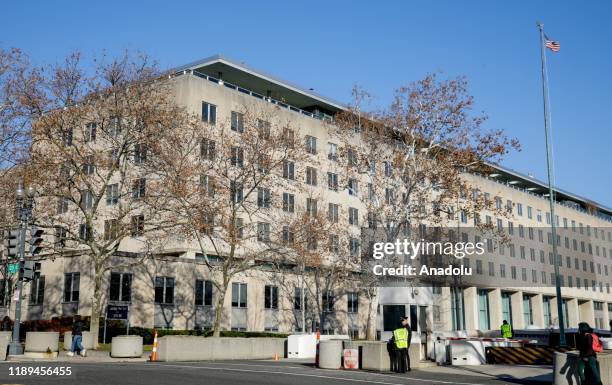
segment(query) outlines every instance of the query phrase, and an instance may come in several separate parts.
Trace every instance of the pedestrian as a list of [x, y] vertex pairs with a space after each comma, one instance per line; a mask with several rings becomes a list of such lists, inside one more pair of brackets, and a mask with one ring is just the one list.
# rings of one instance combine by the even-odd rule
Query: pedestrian
[[82, 343], [82, 333], [84, 325], [81, 319], [80, 315], [75, 315], [74, 317], [72, 329], [72, 343], [70, 352], [66, 353], [70, 356], [74, 356], [75, 353], [84, 357], [86, 356], [86, 349], [83, 348]]
[[410, 370], [409, 360], [408, 353], [409, 340], [410, 336], [409, 328], [406, 327], [407, 321], [403, 316], [400, 320], [400, 324], [398, 328], [393, 331], [393, 336], [391, 340], [394, 343], [396, 351], [396, 368], [395, 372], [400, 373], [404, 373]]
[[577, 347], [579, 351], [578, 372], [580, 379], [580, 383], [583, 385], [602, 385], [599, 366], [596, 353], [602, 351], [602, 346], [598, 337], [594, 334], [592, 329], [589, 324], [585, 322], [581, 322], [578, 326], [578, 332]]
[[503, 322], [500, 328], [502, 338], [507, 338], [509, 339], [513, 337], [513, 331], [512, 326], [506, 321], [508, 320], [503, 320]]
[[408, 334], [407, 341], [406, 355], [406, 359], [407, 371], [411, 371], [411, 363], [409, 353], [409, 349], [411, 344], [412, 332], [411, 326], [409, 325], [408, 318], [404, 317], [402, 317], [400, 321], [406, 330]]
[[396, 348], [392, 337], [387, 343], [387, 350], [389, 355], [390, 361], [390, 371], [395, 372], [397, 372], [398, 364], [398, 352]]
[[2, 331], [11, 331], [12, 329], [12, 322], [9, 316], [8, 315], [4, 317], [2, 321]]

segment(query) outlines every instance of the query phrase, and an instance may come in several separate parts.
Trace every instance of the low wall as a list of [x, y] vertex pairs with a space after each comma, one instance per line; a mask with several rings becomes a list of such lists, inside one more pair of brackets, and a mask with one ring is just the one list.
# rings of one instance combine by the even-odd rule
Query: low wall
[[[564, 353], [560, 352], [554, 352], [553, 363], [553, 385], [575, 385], [579, 383], [577, 363], [579, 358], [577, 350]], [[600, 369], [601, 380], [603, 384], [612, 384], [612, 352], [605, 352], [603, 353], [599, 353], [597, 357], [599, 363]]]
[[117, 336], [112, 338], [111, 345], [111, 356], [114, 357], [124, 358], [131, 357], [141, 357], [143, 353], [143, 337], [139, 336]]
[[362, 355], [361, 360], [362, 369], [380, 371], [390, 371], [390, 359], [386, 342], [373, 341], [368, 343], [363, 344], [361, 350]]
[[9, 346], [10, 341], [5, 338], [0, 338], [0, 360], [2, 361], [6, 360], [7, 353], [8, 349], [8, 344]]
[[26, 332], [25, 352], [40, 352], [44, 353], [49, 350], [52, 352], [57, 352], [59, 344], [59, 332]]
[[284, 358], [285, 350], [286, 338], [227, 338], [221, 337], [217, 338], [213, 337], [206, 338], [197, 336], [165, 336], [158, 339], [158, 361], [191, 361], [214, 360], [239, 359], [270, 359], [277, 355]]
[[[86, 331], [82, 331], [82, 339], [81, 343], [84, 349], [91, 350], [94, 348], [94, 342], [93, 333]], [[72, 342], [72, 331], [68, 331], [64, 333], [64, 350], [71, 350]]]
[[3, 338], [5, 338], [9, 344], [12, 340], [12, 331], [1, 331], [0, 334], [0, 339]]

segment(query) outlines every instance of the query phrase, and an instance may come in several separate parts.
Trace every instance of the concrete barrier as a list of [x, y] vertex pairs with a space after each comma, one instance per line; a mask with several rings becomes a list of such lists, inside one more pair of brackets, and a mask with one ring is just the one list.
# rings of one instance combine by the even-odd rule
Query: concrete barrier
[[[553, 385], [577, 385], [580, 383], [578, 373], [578, 363], [579, 357], [577, 351], [572, 351], [568, 352], [555, 352], [553, 359]], [[605, 352], [598, 354], [597, 359], [599, 363], [600, 369], [601, 380], [603, 384], [608, 384], [612, 383], [612, 353]]]
[[195, 336], [165, 336], [158, 339], [158, 361], [193, 361], [214, 360], [237, 359], [270, 359], [277, 355], [284, 358], [286, 338], [215, 338], [211, 337], [207, 338]]
[[59, 332], [26, 332], [25, 351], [28, 352], [37, 352], [44, 353], [48, 351], [54, 352], [58, 352], [59, 340]]
[[342, 341], [338, 340], [326, 340], [324, 341], [320, 341], [319, 346], [319, 367], [326, 369], [340, 369], [342, 365], [342, 354], [343, 346]]
[[124, 358], [131, 357], [141, 357], [143, 353], [143, 336], [117, 336], [112, 338], [111, 345], [111, 356], [114, 357]]
[[390, 359], [389, 354], [387, 348], [387, 343], [385, 342], [371, 341], [373, 342], [367, 343], [362, 345], [362, 356], [361, 360], [362, 364], [362, 369], [380, 371], [390, 371]]
[[8, 350], [8, 346], [10, 342], [11, 341], [6, 338], [3, 337], [5, 336], [0, 336], [0, 360], [4, 361], [6, 358]]
[[[81, 343], [84, 349], [91, 350], [94, 348], [94, 340], [93, 333], [86, 331], [82, 331], [82, 341]], [[72, 342], [72, 331], [68, 331], [64, 333], [64, 350], [71, 350]]]
[[12, 340], [12, 331], [0, 331], [0, 339], [4, 338], [5, 339], [10, 343]]

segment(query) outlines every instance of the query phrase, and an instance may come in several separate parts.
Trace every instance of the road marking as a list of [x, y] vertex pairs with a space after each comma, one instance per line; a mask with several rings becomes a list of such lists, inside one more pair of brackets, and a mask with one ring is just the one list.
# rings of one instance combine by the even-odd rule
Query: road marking
[[[300, 373], [294, 373], [278, 371], [265, 371], [249, 369], [227, 368], [207, 366], [177, 365], [169, 364], [154, 364], [155, 366], [200, 369], [206, 369], [226, 371], [246, 372], [257, 373], [282, 374], [294, 376], [309, 377], [345, 381], [363, 383], [367, 383], [385, 385], [406, 385], [406, 383], [388, 382], [370, 380], [331, 376], [320, 375]], [[410, 377], [402, 377], [397, 379], [433, 383], [438, 384], [461, 385], [481, 385], [478, 383], [469, 383], [434, 380], [422, 379]], [[371, 374], [378, 375], [375, 373], [369, 373]]]

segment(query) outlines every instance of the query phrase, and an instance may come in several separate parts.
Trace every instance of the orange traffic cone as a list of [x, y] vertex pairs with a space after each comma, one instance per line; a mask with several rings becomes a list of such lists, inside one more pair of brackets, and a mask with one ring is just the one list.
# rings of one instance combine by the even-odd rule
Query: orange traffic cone
[[278, 353], [275, 353], [273, 359], [275, 361], [279, 361], [279, 357]]
[[153, 343], [152, 352], [150, 356], [150, 361], [153, 362], [157, 361], [157, 357], [158, 339], [158, 334], [156, 330], [154, 332], [154, 339]]

